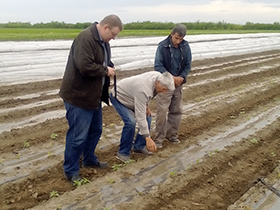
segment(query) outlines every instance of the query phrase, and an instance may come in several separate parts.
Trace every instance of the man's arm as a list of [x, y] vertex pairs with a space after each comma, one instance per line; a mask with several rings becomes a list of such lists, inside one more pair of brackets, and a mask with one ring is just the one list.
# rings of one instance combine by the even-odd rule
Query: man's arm
[[148, 99], [146, 95], [142, 92], [141, 91], [134, 95], [134, 107], [135, 117], [139, 127], [139, 134], [144, 135], [142, 136], [146, 137], [150, 136], [150, 133], [147, 121], [146, 119], [147, 115], [146, 116], [147, 109], [147, 105]]
[[163, 52], [162, 53], [163, 48], [160, 44], [157, 48], [155, 56], [154, 67], [155, 70], [160, 72], [162, 73], [166, 71], [167, 71], [165, 67], [164, 68]]
[[156, 146], [154, 142], [150, 136], [150, 131], [149, 129], [147, 120], [147, 116], [151, 115], [151, 112], [147, 104], [148, 103], [148, 99], [144, 93], [140, 92], [135, 97], [134, 99], [135, 103], [134, 108], [135, 106], [135, 115], [139, 128], [139, 134], [141, 135], [145, 138], [146, 142], [146, 148], [150, 151], [154, 152], [157, 150]]
[[186, 51], [186, 55], [182, 55], [187, 59], [185, 59], [185, 63], [183, 65], [184, 67], [181, 72], [180, 77], [184, 78], [185, 83], [186, 81], [186, 79], [191, 69], [192, 56], [191, 51], [191, 50], [188, 44], [184, 47], [188, 48], [184, 51]]

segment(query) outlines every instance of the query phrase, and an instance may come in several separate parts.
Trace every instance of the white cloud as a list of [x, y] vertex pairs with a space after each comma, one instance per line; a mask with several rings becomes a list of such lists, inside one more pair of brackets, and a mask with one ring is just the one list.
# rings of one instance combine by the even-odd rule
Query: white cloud
[[86, 0], [58, 0], [41, 1], [31, 0], [1, 0], [0, 11], [0, 21], [3, 22], [15, 21], [36, 23], [41, 22], [60, 21], [76, 23], [77, 22], [87, 22], [100, 21], [104, 15], [113, 13], [119, 15], [124, 23], [139, 21], [182, 22], [193, 22], [197, 21], [206, 22], [214, 22], [223, 21], [229, 23], [243, 24], [247, 22], [262, 23], [272, 23], [280, 21], [280, 4], [279, 0], [213, 0], [187, 1], [179, 0], [170, 2], [169, 0], [141, 0], [141, 2], [134, 0], [126, 1], [128, 0], [108, 1], [97, 2]]
[[[127, 17], [132, 16], [135, 20], [134, 21], [141, 20], [139, 21], [148, 20], [160, 21], [185, 22], [192, 22], [197, 21], [208, 22], [215, 22], [222, 21], [236, 23], [240, 24], [245, 23], [248, 21], [259, 22], [264, 22], [271, 23], [276, 22], [280, 20], [280, 4], [250, 3], [239, 1], [213, 1], [202, 5], [172, 4], [165, 4], [157, 6], [151, 7], [147, 6], [137, 7], [127, 7], [123, 15]], [[128, 22], [133, 21], [130, 17]]]

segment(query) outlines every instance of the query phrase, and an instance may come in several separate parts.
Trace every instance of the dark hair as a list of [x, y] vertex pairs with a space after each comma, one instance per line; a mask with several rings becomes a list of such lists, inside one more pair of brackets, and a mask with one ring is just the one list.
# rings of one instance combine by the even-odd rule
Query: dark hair
[[109, 15], [103, 18], [104, 19], [100, 21], [100, 25], [102, 25], [102, 26], [106, 24], [111, 28], [116, 27], [118, 27], [121, 32], [123, 29], [123, 25], [121, 19], [116, 15], [112, 14], [110, 15]]
[[186, 26], [182, 24], [179, 24], [175, 26], [172, 30], [171, 34], [175, 35], [177, 32], [180, 37], [184, 37], [186, 34]]

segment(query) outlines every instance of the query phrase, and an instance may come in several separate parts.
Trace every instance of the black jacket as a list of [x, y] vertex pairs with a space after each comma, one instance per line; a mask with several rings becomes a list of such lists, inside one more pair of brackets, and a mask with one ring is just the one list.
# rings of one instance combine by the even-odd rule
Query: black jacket
[[[97, 109], [101, 101], [103, 101], [109, 105], [108, 92], [108, 88], [110, 84], [110, 79], [107, 75], [108, 71], [107, 67], [103, 67], [104, 57], [104, 50], [96, 26], [97, 23], [93, 23], [92, 25], [81, 32], [74, 40], [71, 47], [59, 94], [65, 101], [75, 106], [87, 109]], [[114, 66], [110, 59], [111, 59], [110, 43], [104, 43], [107, 53], [107, 64], [112, 67]], [[102, 84], [103, 76], [105, 79], [104, 87]]]

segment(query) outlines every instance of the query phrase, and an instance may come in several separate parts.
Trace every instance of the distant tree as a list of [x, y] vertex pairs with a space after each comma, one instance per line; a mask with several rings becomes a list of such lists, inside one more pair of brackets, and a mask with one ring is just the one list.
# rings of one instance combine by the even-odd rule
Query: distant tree
[[[216, 22], [202, 22], [199, 20], [195, 22], [185, 22], [181, 24], [185, 24], [188, 30], [280, 30], [280, 25], [278, 21], [272, 24], [256, 23], [248, 22], [244, 25], [233, 24], [231, 23], [227, 23], [223, 21]], [[0, 28], [59, 28], [80, 29], [84, 29], [91, 25], [91, 22], [79, 23], [69, 23], [54, 21], [46, 23], [40, 22], [42, 23], [36, 23], [32, 25], [30, 22], [16, 22], [0, 23]], [[144, 21], [142, 22], [138, 21], [124, 24], [124, 29], [127, 30], [170, 30], [174, 27], [176, 23], [170, 22], [158, 22]]]

